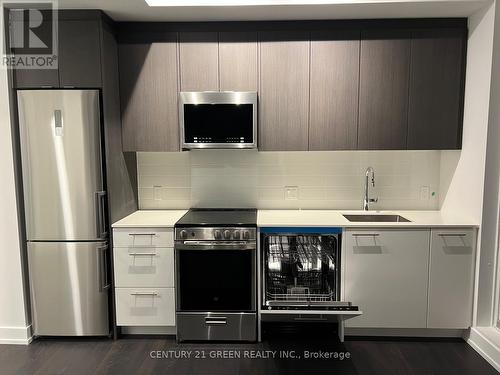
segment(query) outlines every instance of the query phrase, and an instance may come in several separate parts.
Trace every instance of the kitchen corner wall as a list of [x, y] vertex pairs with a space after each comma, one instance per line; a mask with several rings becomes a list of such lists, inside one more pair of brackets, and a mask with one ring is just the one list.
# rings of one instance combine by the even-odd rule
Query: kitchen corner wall
[[[259, 152], [252, 150], [198, 150], [187, 152], [165, 153], [138, 153], [139, 209], [175, 209], [195, 207], [254, 207], [266, 209], [361, 209], [364, 189], [364, 174], [367, 167], [372, 165], [376, 174], [376, 187], [371, 189], [371, 196], [379, 196], [379, 202], [371, 205], [373, 209], [439, 210], [439, 195], [441, 151], [346, 151], [324, 152]], [[295, 186], [297, 190], [296, 199], [285, 199], [287, 188], [293, 197]]]

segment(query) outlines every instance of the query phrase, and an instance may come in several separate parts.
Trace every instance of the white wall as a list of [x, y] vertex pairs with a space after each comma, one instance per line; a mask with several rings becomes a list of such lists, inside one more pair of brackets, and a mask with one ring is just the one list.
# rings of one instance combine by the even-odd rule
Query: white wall
[[492, 5], [469, 18], [469, 35], [468, 44], [464, 112], [463, 144], [461, 152], [453, 151], [443, 151], [441, 163], [442, 209], [444, 215], [458, 215], [468, 217], [471, 221], [480, 223], [482, 215], [483, 193], [489, 102], [491, 75], [493, 37], [494, 21], [494, 3]]
[[[269, 209], [361, 209], [364, 191], [364, 174], [367, 167], [372, 165], [376, 174], [376, 185], [370, 194], [379, 197], [379, 202], [371, 205], [372, 209], [402, 209], [435, 210], [439, 208], [440, 151], [365, 151], [313, 152], [259, 152], [252, 150], [200, 150], [180, 153], [138, 153], [139, 207], [143, 209], [165, 209], [197, 207], [253, 207]], [[285, 190], [286, 186], [296, 186], [298, 190], [298, 200], [285, 200]], [[421, 199], [420, 190], [422, 186], [428, 186], [430, 193], [428, 199]]]
[[[19, 238], [19, 232], [17, 214], [13, 156], [12, 149], [10, 117], [9, 113], [7, 71], [0, 68], [0, 148], [1, 152], [0, 161], [0, 208], [0, 343], [15, 343], [26, 344], [31, 336], [30, 329], [27, 325], [23, 279]], [[3, 41], [3, 27], [0, 36]]]
[[491, 314], [496, 310], [494, 304], [495, 266], [498, 255], [499, 215], [500, 203], [499, 199], [500, 175], [500, 6], [496, 6], [492, 77], [491, 86], [489, 120], [486, 155], [486, 170], [484, 182], [484, 199], [481, 232], [481, 250], [480, 269], [478, 289], [478, 301], [477, 326], [488, 326], [496, 323], [498, 317]]

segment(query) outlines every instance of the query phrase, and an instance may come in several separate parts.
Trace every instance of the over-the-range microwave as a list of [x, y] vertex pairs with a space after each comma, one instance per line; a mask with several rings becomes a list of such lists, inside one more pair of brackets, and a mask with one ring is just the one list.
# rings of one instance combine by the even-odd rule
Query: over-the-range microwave
[[236, 92], [232, 91], [218, 92], [208, 91], [206, 92], [181, 92], [179, 103], [180, 137], [181, 149], [228, 148], [235, 149], [257, 149], [257, 92]]

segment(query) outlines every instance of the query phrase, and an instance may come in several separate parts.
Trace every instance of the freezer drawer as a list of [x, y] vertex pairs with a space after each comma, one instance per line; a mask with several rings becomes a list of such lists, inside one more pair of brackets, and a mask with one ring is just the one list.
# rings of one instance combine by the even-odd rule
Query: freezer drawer
[[175, 326], [175, 295], [174, 288], [115, 288], [116, 300], [116, 318], [118, 326]]
[[34, 332], [35, 336], [82, 336], [109, 335], [108, 310], [108, 275], [106, 274], [107, 246], [105, 242], [90, 242], [86, 243], [68, 242], [28, 242], [28, 251]]
[[174, 248], [120, 248], [114, 247], [114, 261], [115, 283], [116, 287], [174, 287]]
[[256, 341], [256, 313], [206, 313], [177, 313], [177, 339], [180, 341]]

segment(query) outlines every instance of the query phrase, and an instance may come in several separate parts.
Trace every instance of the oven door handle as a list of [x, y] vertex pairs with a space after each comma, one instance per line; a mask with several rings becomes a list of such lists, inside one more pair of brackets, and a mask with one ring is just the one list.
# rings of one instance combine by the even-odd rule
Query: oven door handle
[[175, 241], [175, 249], [178, 250], [256, 250], [256, 243], [240, 241], [232, 242], [203, 241]]

